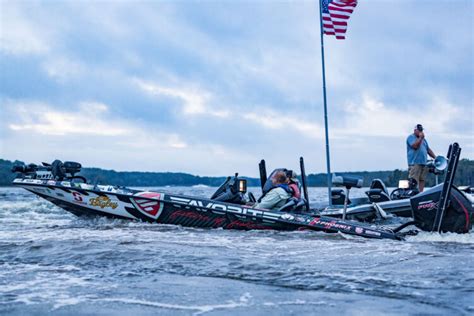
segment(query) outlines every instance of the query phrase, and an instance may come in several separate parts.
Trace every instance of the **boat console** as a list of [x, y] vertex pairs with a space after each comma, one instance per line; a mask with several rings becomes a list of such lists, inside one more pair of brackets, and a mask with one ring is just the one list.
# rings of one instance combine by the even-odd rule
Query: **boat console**
[[[238, 173], [236, 173], [234, 177], [228, 177], [219, 187], [211, 197], [211, 200], [224, 202], [243, 205], [252, 205], [258, 201], [251, 192], [247, 192], [247, 181], [238, 177]], [[302, 198], [290, 197], [283, 206], [278, 209], [278, 211], [283, 212], [301, 213], [307, 210], [307, 202], [305, 198], [301, 197]], [[270, 173], [270, 176], [265, 176], [261, 178], [265, 180], [262, 186], [262, 195], [258, 200], [259, 203], [264, 195], [270, 191], [273, 187], [272, 178], [275, 173], [281, 171], [288, 173], [293, 172], [285, 168], [277, 168]], [[264, 161], [260, 163], [260, 168], [264, 168]]]
[[247, 191], [247, 180], [238, 178], [238, 173], [236, 173], [234, 177], [228, 177], [224, 182], [215, 192], [211, 197], [210, 200], [225, 202], [237, 204], [245, 204], [249, 200], [244, 198]]

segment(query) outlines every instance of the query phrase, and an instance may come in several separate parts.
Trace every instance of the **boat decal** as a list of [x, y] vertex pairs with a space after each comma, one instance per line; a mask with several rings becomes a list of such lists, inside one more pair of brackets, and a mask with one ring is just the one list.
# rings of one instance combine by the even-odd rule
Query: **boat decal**
[[295, 221], [303, 223], [311, 221], [309, 219], [301, 216], [295, 216]]
[[109, 197], [105, 195], [102, 195], [97, 197], [89, 199], [89, 204], [92, 206], [99, 207], [103, 209], [106, 208], [110, 208], [114, 209], [117, 208], [118, 204], [116, 202], [112, 202]]
[[181, 198], [172, 196], [170, 196], [170, 199], [173, 201], [183, 203], [189, 203], [190, 201], [190, 199]]
[[[134, 198], [130, 198], [130, 200], [137, 210], [146, 215], [154, 219], [158, 219], [162, 212], [164, 208], [164, 204], [160, 200], [164, 199], [164, 194], [153, 192], [141, 192], [136, 194]], [[142, 199], [146, 197], [148, 199]]]
[[42, 184], [42, 181], [41, 180], [31, 179], [23, 179], [22, 183], [23, 181], [23, 183], [38, 184]]
[[168, 219], [175, 222], [180, 220], [184, 218], [196, 221], [199, 223], [210, 226], [217, 227], [222, 227], [226, 225], [227, 219], [223, 217], [212, 217], [204, 214], [200, 214], [193, 211], [178, 210], [173, 212], [173, 213], [169, 215]]
[[230, 213], [237, 216], [241, 218], [249, 217], [258, 218], [264, 218], [272, 220], [278, 220], [282, 214], [278, 213], [278, 214], [258, 209], [255, 209], [247, 207], [242, 207], [233, 205], [229, 205], [207, 201], [197, 200], [172, 196], [168, 196], [170, 201], [180, 203], [173, 205], [179, 207], [184, 204], [187, 209], [193, 208], [198, 211], [203, 212], [211, 211], [217, 214], [228, 214]]
[[345, 224], [336, 222], [338, 221], [332, 220], [323, 220], [320, 218], [315, 218], [308, 224], [311, 225], [320, 225], [324, 226], [325, 229], [332, 229], [339, 230], [339, 229], [347, 231], [351, 231], [352, 226]]
[[381, 236], [381, 233], [376, 231], [366, 229], [365, 232], [365, 234], [379, 237]]
[[425, 209], [428, 211], [437, 210], [438, 208], [439, 201], [435, 202], [430, 200], [431, 201], [420, 202], [417, 208], [418, 210]]
[[84, 198], [80, 192], [74, 191], [71, 193], [73, 197], [72, 202], [76, 204], [87, 205], [87, 204], [84, 200]]
[[228, 229], [243, 229], [247, 230], [260, 229], [258, 230], [273, 229], [269, 226], [267, 226], [259, 224], [252, 222], [248, 222], [237, 220], [235, 220], [226, 225], [227, 230]]
[[284, 214], [279, 217], [284, 220], [290, 220], [290, 221], [295, 219], [296, 218], [292, 215], [287, 213]]

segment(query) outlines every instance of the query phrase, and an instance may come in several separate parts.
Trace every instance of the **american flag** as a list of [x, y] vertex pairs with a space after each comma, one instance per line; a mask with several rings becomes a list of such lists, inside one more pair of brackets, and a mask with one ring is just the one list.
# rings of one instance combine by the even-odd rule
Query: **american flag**
[[335, 35], [337, 39], [345, 39], [345, 35], [347, 28], [347, 22], [350, 16], [357, 5], [357, 0], [321, 0], [322, 6], [322, 19], [324, 34], [329, 35]]

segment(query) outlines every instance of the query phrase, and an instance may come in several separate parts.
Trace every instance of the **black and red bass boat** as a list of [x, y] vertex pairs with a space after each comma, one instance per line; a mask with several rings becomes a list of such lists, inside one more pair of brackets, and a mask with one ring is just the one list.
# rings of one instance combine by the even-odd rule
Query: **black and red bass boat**
[[[258, 209], [248, 204], [256, 200], [247, 191], [247, 181], [237, 175], [227, 179], [210, 198], [195, 197], [109, 185], [89, 184], [85, 178], [79, 175], [81, 168], [80, 163], [55, 161], [51, 164], [33, 165], [15, 165], [12, 170], [18, 174], [12, 185], [23, 188], [78, 216], [104, 216], [114, 218], [205, 228], [217, 228], [247, 230], [262, 229], [285, 230], [310, 230], [359, 236], [368, 238], [401, 240], [406, 235], [415, 231], [403, 232], [404, 227], [412, 224], [423, 230], [442, 232], [444, 231], [464, 233], [471, 229], [474, 216], [471, 202], [452, 183], [459, 155], [451, 159], [446, 181], [442, 184], [415, 196], [410, 199], [413, 221], [396, 228], [377, 226], [352, 220], [341, 220], [338, 215], [324, 215], [309, 206], [303, 158], [300, 159], [303, 196], [300, 200], [291, 199], [279, 210]], [[342, 178], [340, 183], [349, 188], [353, 182], [351, 178]], [[266, 176], [262, 179], [262, 189], [269, 184]], [[455, 149], [461, 151], [456, 143]]]

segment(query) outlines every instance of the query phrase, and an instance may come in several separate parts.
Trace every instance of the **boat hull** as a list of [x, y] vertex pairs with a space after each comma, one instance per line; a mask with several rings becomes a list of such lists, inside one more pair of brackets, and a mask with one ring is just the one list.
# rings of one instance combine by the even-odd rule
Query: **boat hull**
[[302, 230], [306, 229], [334, 233], [340, 232], [351, 235], [356, 235], [369, 238], [376, 238], [401, 239], [398, 235], [386, 229], [379, 229], [363, 225], [362, 223], [348, 222], [334, 218], [309, 214], [296, 214], [252, 208], [250, 207], [200, 198], [121, 188], [109, 186], [94, 186], [87, 184], [79, 184], [62, 181], [27, 179], [16, 179], [13, 184], [29, 191], [78, 216], [103, 216], [111, 218], [116, 218], [186, 226], [192, 227], [233, 229], [244, 230], [263, 230], [267, 229], [278, 230]]

